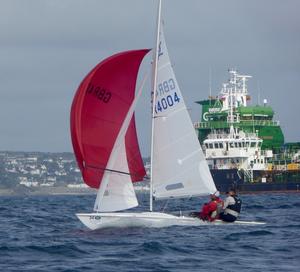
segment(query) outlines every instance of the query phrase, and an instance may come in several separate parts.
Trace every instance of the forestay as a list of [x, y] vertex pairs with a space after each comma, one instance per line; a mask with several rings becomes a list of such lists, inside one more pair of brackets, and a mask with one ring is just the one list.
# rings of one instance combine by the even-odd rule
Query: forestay
[[191, 120], [175, 77], [170, 61], [165, 41], [162, 25], [160, 23], [160, 29], [158, 53], [156, 95], [155, 99], [153, 153], [153, 196], [157, 198], [186, 197], [198, 195], [207, 195], [216, 191], [214, 183], [197, 137]]

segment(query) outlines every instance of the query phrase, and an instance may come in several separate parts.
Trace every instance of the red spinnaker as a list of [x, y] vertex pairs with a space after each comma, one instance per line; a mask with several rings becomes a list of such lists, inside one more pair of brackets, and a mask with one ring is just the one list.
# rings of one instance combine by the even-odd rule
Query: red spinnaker
[[[98, 188], [111, 153], [114, 144], [122, 124], [126, 116], [130, 106], [134, 99], [137, 76], [140, 65], [144, 57], [150, 51], [147, 49], [122, 52], [112, 56], [99, 63], [85, 78], [81, 83], [76, 93], [72, 103], [70, 120], [72, 144], [78, 165], [82, 173], [83, 178], [86, 184], [94, 188]], [[134, 115], [125, 136], [126, 153], [132, 181], [141, 181], [146, 174], [139, 148], [137, 136]]]

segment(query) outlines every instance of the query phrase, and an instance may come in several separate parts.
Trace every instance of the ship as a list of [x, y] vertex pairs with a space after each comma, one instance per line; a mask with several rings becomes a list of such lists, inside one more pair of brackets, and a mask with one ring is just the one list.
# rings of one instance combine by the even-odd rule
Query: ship
[[284, 135], [279, 121], [274, 120], [274, 111], [268, 103], [267, 99], [264, 99], [262, 104], [252, 105], [250, 103], [251, 97], [248, 92], [247, 82], [253, 76], [240, 74], [237, 70], [232, 69], [227, 71], [229, 72], [229, 78], [228, 82], [222, 84], [221, 90], [218, 96], [209, 96], [207, 100], [196, 101], [196, 103], [202, 106], [201, 120], [194, 124], [195, 129], [202, 147], [215, 183], [217, 187], [220, 191], [225, 192], [230, 188], [234, 188], [241, 192], [288, 191], [292, 191], [296, 192], [300, 190], [300, 142], [289, 143], [285, 143], [284, 139]]

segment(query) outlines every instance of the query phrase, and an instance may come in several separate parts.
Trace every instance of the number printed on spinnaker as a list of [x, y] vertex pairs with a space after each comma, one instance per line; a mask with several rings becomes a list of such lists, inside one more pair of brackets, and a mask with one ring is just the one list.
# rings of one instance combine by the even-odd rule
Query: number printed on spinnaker
[[176, 92], [174, 92], [174, 94], [166, 96], [166, 97], [159, 99], [158, 100], [155, 107], [155, 111], [156, 113], [161, 112], [175, 105], [180, 102], [180, 98], [178, 96]]
[[112, 96], [111, 92], [110, 92], [103, 88], [99, 86], [95, 86], [90, 83], [89, 84], [86, 90], [86, 93], [92, 95], [101, 101], [105, 103], [108, 103], [110, 100]]

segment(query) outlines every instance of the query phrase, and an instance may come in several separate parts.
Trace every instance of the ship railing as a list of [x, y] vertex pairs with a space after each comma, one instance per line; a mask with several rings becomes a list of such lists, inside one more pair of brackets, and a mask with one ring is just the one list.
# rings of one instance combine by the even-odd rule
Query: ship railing
[[247, 124], [257, 126], [279, 126], [280, 124], [280, 122], [279, 121], [265, 120], [243, 120], [242, 122], [243, 124]]
[[[230, 124], [226, 122], [210, 121], [208, 122], [195, 122], [194, 124], [194, 128], [197, 129], [203, 129], [208, 128], [206, 129], [217, 128], [229, 128], [230, 126]], [[280, 122], [278, 121], [264, 120], [241, 120], [240, 124], [242, 125], [263, 126], [279, 126], [280, 124]]]
[[207, 129], [214, 128], [228, 128], [230, 127], [229, 123], [222, 121], [224, 122], [213, 121], [211, 122], [195, 122], [194, 124], [194, 128], [196, 129], [209, 128]]
[[227, 133], [223, 134], [224, 133], [211, 133], [207, 135], [207, 139], [225, 139], [242, 140], [250, 140], [257, 139], [257, 135], [254, 133], [243, 133], [243, 135], [241, 135], [237, 134], [233, 139], [232, 135], [231, 135]]

